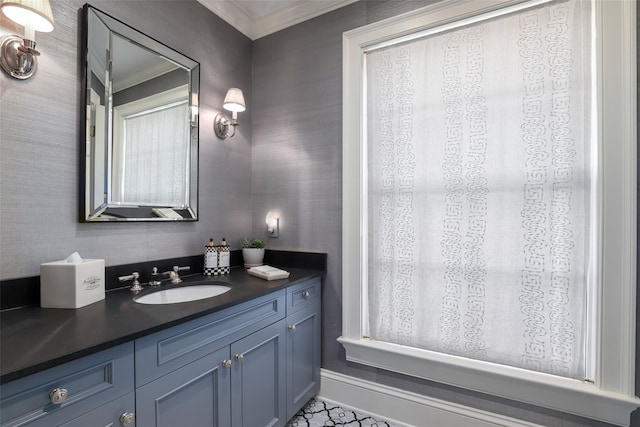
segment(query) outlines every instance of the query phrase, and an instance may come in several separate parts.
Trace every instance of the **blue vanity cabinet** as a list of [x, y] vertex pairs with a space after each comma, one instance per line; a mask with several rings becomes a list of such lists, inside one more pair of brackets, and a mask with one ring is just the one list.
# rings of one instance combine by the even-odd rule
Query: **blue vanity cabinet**
[[286, 293], [284, 289], [136, 340], [136, 418], [138, 426], [153, 427], [197, 426], [242, 427], [283, 426], [286, 422], [285, 345]]
[[285, 426], [286, 420], [285, 357], [286, 326], [283, 319], [250, 335], [136, 389], [136, 422], [140, 426], [172, 427], [176, 426], [205, 427], [250, 427]]
[[287, 294], [287, 338], [286, 342], [287, 400], [287, 419], [291, 419], [306, 403], [310, 399], [317, 394], [320, 388], [321, 348], [321, 290], [320, 279], [317, 278], [289, 288]]
[[100, 408], [124, 396], [126, 396], [117, 408], [122, 410], [122, 414], [135, 412], [135, 403], [133, 399], [134, 381], [133, 343], [129, 342], [49, 369], [39, 373], [18, 379], [0, 386], [0, 424], [4, 427], [28, 426], [33, 427], [48, 427], [61, 425], [86, 414], [92, 421], [91, 425], [110, 425], [113, 417], [102, 412]]
[[284, 318], [286, 313], [285, 302], [285, 290], [280, 290], [239, 304], [225, 309], [135, 340], [135, 368], [136, 388], [144, 385], [220, 349]]

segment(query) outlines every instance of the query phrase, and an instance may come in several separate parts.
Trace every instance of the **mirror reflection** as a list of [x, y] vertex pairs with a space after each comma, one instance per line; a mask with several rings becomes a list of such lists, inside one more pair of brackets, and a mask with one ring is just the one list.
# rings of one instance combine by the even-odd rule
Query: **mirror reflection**
[[83, 137], [84, 162], [84, 179], [81, 197], [83, 204], [82, 221], [158, 221], [197, 220], [198, 100], [199, 67], [198, 63], [90, 6], [85, 5], [86, 91], [85, 116], [86, 125]]

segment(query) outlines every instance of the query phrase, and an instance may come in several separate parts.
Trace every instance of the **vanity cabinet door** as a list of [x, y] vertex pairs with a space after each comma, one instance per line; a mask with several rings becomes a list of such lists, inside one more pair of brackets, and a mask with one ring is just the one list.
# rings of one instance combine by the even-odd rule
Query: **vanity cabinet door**
[[284, 426], [286, 422], [286, 377], [285, 372], [286, 324], [283, 319], [230, 345], [233, 362], [231, 387], [232, 397], [231, 405], [232, 409], [232, 427], [251, 427]]
[[228, 345], [141, 387], [136, 390], [136, 422], [138, 426], [173, 427], [179, 426], [200, 427], [227, 427], [231, 424], [230, 403], [230, 369], [232, 365]]
[[287, 373], [287, 419], [291, 419], [310, 399], [318, 393], [320, 387], [321, 329], [321, 310], [320, 301], [305, 309], [287, 317], [287, 347], [286, 351]]

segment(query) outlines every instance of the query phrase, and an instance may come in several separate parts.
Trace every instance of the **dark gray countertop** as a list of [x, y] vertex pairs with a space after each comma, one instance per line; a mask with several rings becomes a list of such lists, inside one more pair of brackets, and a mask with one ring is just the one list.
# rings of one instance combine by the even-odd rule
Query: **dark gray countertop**
[[[251, 299], [322, 275], [323, 271], [291, 268], [285, 268], [291, 273], [289, 278], [284, 280], [267, 281], [251, 276], [242, 268], [235, 268], [229, 275], [209, 278], [201, 275], [183, 276], [184, 284], [172, 285], [163, 282], [161, 289], [187, 285], [192, 281], [226, 282], [233, 288], [224, 294], [211, 298], [191, 302], [163, 305], [153, 305], [139, 304], [133, 301], [133, 294], [127, 289], [108, 291], [104, 300], [78, 309], [43, 309], [39, 307], [26, 307], [0, 312], [0, 383], [5, 383], [105, 349], [232, 306]], [[147, 287], [139, 295], [158, 290]]]

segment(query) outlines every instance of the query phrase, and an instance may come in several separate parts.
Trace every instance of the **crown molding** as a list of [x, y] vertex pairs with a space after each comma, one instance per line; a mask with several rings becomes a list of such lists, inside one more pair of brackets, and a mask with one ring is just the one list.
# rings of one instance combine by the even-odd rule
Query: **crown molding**
[[288, 27], [332, 11], [357, 1], [359, 0], [346, 0], [316, 1], [297, 2], [294, 6], [281, 9], [255, 19], [253, 29], [254, 40], [276, 32]]
[[201, 4], [238, 30], [253, 40], [252, 34], [253, 30], [253, 21], [251, 17], [234, 3], [230, 1], [210, 0], [196, 0]]
[[244, 11], [231, 1], [209, 0], [197, 0], [203, 5], [228, 23], [251, 39], [254, 40], [276, 32], [299, 23], [329, 12], [355, 2], [359, 0], [352, 0], [302, 1], [290, 7], [283, 8], [253, 19]]

